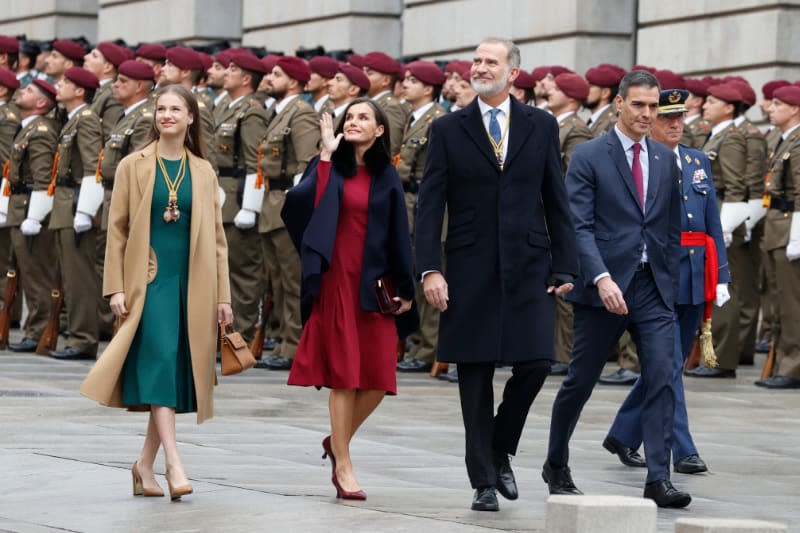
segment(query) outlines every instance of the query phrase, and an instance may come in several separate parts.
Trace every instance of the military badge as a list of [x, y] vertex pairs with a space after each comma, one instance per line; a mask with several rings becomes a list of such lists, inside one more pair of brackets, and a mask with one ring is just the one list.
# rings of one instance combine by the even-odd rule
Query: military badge
[[272, 146], [271, 149], [271, 153], [272, 157], [277, 159], [280, 158], [281, 151], [279, 146]]
[[790, 159], [791, 153], [787, 151], [787, 152], [783, 154], [782, 159], [785, 161]]
[[717, 157], [717, 152], [713, 151], [711, 151], [707, 153], [707, 156], [710, 161], [714, 161]]
[[693, 184], [701, 183], [706, 180], [707, 176], [707, 175], [704, 169], [700, 168], [701, 169], [698, 169], [693, 172], [692, 181]]
[[689, 164], [690, 164], [692, 160], [691, 156], [689, 154], [685, 154], [685, 159], [688, 165]]
[[696, 165], [701, 165], [701, 163], [699, 159], [697, 158], [694, 159]]
[[676, 104], [680, 102], [681, 98], [681, 94], [679, 91], [675, 90], [668, 97], [668, 102], [671, 104]]

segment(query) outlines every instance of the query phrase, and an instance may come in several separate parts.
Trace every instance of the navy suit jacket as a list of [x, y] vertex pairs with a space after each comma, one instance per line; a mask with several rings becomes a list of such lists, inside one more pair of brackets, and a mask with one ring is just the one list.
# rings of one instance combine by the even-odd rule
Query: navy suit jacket
[[680, 205], [679, 170], [675, 161], [675, 154], [666, 147], [650, 139], [646, 139], [649, 168], [648, 189], [643, 213], [621, 142], [613, 129], [603, 136], [579, 145], [575, 149], [566, 175], [566, 184], [577, 237], [581, 274], [574, 290], [566, 296], [568, 300], [585, 305], [604, 307], [593, 280], [603, 272], [608, 272], [624, 294], [642, 258], [642, 253], [646, 244], [648, 260], [659, 292], [668, 309], [673, 309], [677, 299], [679, 280], [680, 234]]

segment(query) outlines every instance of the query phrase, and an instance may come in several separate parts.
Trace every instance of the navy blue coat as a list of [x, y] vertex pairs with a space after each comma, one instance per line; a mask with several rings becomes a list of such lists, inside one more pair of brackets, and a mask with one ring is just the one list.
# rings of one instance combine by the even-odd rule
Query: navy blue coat
[[577, 236], [581, 274], [574, 290], [566, 296], [568, 300], [585, 305], [604, 307], [593, 279], [607, 271], [624, 294], [629, 286], [640, 262], [645, 244], [652, 273], [662, 299], [669, 309], [674, 310], [678, 293], [680, 246], [680, 205], [679, 170], [675, 162], [675, 154], [665, 146], [648, 138], [647, 149], [649, 169], [648, 190], [643, 213], [621, 142], [612, 128], [606, 135], [576, 146], [566, 175], [566, 183]]
[[457, 363], [512, 362], [553, 358], [555, 296], [546, 292], [548, 282], [555, 273], [572, 282], [578, 270], [574, 230], [561, 171], [558, 126], [554, 118], [543, 111], [520, 104], [511, 97], [508, 148], [504, 168], [500, 169], [491, 147], [480, 113], [477, 99], [465, 108], [433, 121], [424, 173], [420, 186], [416, 233], [417, 271], [441, 270], [441, 231], [446, 204], [449, 215], [446, 243], [446, 279], [449, 289], [449, 308], [441, 314], [438, 360]]
[[[682, 169], [681, 189], [682, 193], [681, 212], [681, 231], [703, 232], [710, 235], [715, 240], [718, 257], [718, 283], [730, 283], [730, 275], [727, 263], [727, 255], [722, 233], [720, 218], [709, 160], [704, 152], [679, 144], [680, 161]], [[705, 247], [681, 247], [680, 258], [680, 288], [677, 303], [683, 305], [698, 305], [704, 303], [704, 291]]]
[[[407, 215], [403, 189], [396, 171], [392, 165], [387, 165], [381, 173], [372, 177], [368, 202], [368, 215], [360, 285], [360, 304], [365, 311], [380, 312], [372, 283], [382, 276], [392, 275], [399, 297], [413, 302], [415, 290]], [[317, 166], [320, 158], [315, 157], [309, 164], [300, 183], [288, 191], [281, 216], [300, 256], [302, 270], [301, 291], [301, 316], [304, 324], [308, 319], [314, 299], [319, 295], [321, 276], [329, 267], [333, 251], [345, 177], [332, 164], [329, 182], [316, 208]], [[396, 318], [399, 337], [403, 338], [418, 328], [418, 315], [415, 305], [410, 311]]]

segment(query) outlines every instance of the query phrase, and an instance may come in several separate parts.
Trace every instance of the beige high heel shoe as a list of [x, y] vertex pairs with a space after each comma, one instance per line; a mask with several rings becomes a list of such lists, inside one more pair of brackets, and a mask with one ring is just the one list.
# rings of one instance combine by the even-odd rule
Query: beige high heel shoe
[[193, 488], [191, 484], [188, 483], [177, 487], [173, 486], [170, 480], [170, 473], [168, 469], [165, 476], [167, 481], [171, 500], [174, 501], [180, 500], [182, 496], [190, 494], [193, 492]]
[[133, 483], [133, 496], [156, 497], [164, 497], [164, 492], [160, 487], [154, 488], [145, 488], [143, 485], [142, 477], [138, 469], [138, 461], [133, 463], [131, 470]]

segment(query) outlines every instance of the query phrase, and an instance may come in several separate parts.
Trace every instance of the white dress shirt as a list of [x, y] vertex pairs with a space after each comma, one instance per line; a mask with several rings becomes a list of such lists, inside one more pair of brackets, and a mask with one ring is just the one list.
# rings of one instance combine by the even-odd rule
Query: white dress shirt
[[[500, 125], [502, 141], [502, 156], [504, 162], [507, 154], [510, 133], [506, 131], [506, 128], [510, 129], [510, 122], [507, 120], [510, 115], [510, 97], [508, 97], [496, 108], [500, 111], [497, 114], [497, 120]], [[478, 96], [478, 103], [482, 119], [488, 136], [489, 134], [489, 124], [491, 117], [490, 111], [494, 108], [486, 103]]]

